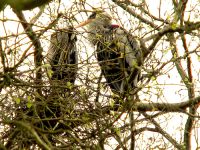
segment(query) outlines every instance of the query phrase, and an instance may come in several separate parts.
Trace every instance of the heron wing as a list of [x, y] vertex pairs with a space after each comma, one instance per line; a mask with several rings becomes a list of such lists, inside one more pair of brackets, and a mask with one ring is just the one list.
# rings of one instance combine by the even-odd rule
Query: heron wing
[[52, 34], [51, 38], [51, 42], [49, 50], [47, 56], [47, 62], [51, 64], [52, 69], [54, 72], [54, 76], [51, 78], [60, 79], [58, 80], [65, 79], [69, 79], [70, 82], [74, 82], [75, 78], [75, 75], [77, 71], [77, 66], [78, 60], [77, 56], [76, 45], [75, 43], [77, 39], [76, 40], [76, 35], [72, 32], [60, 31], [53, 34]]
[[140, 73], [140, 68], [142, 60], [142, 55], [139, 42], [136, 37], [135, 37], [126, 30], [122, 28], [118, 28], [114, 31], [116, 32], [115, 37], [118, 44], [119, 49], [123, 55], [123, 56], [125, 59], [126, 63], [128, 63], [129, 74], [128, 77], [128, 82], [132, 81], [134, 82], [134, 86], [136, 86], [137, 81], [133, 81], [136, 80], [137, 80]]
[[124, 29], [120, 27], [115, 25], [114, 27], [113, 25], [108, 29], [110, 30], [104, 30], [105, 32], [98, 37], [100, 37], [97, 43], [97, 57], [103, 74], [106, 79], [107, 82], [113, 92], [122, 93], [126, 91], [132, 90], [135, 86], [136, 88], [138, 76], [140, 72], [139, 65], [141, 64], [139, 60], [140, 60], [140, 54], [139, 45], [135, 37], [134, 37]]

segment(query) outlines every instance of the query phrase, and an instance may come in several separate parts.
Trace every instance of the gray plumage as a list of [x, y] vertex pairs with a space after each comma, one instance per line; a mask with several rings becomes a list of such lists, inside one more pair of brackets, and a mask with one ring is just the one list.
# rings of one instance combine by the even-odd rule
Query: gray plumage
[[68, 82], [74, 83], [75, 81], [78, 68], [78, 57], [76, 47], [76, 43], [77, 39], [73, 29], [74, 28], [70, 27], [67, 29], [58, 31], [51, 35], [50, 44], [50, 46], [47, 55], [47, 61], [51, 66], [53, 73], [52, 77], [50, 78], [53, 80], [61, 80], [65, 82], [65, 83]]
[[110, 15], [103, 11], [95, 12], [88, 18], [90, 21], [87, 26], [88, 30], [88, 38], [92, 45], [96, 46], [97, 58], [103, 74], [106, 79], [107, 83], [110, 87], [113, 92], [119, 94], [130, 93], [137, 85], [140, 73], [140, 66], [142, 62], [142, 56], [139, 43], [135, 37], [134, 37], [124, 29], [118, 26], [111, 23], [112, 19]]

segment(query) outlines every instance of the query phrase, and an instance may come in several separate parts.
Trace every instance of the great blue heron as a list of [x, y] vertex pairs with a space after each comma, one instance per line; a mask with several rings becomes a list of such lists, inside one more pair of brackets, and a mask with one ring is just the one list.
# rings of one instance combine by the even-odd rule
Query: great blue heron
[[89, 41], [95, 46], [96, 46], [97, 58], [103, 74], [107, 82], [111, 89], [114, 93], [121, 94], [128, 93], [134, 89], [137, 85], [138, 80], [140, 72], [140, 68], [142, 57], [140, 48], [139, 43], [130, 33], [118, 25], [112, 25], [112, 18], [109, 14], [104, 11], [100, 10], [101, 11], [95, 11], [91, 14], [87, 20], [81, 23], [74, 28], [78, 28], [87, 25]]
[[60, 84], [67, 84], [67, 82], [69, 82], [73, 84], [75, 81], [78, 68], [78, 57], [76, 48], [76, 44], [77, 38], [72, 27], [66, 28], [68, 29], [58, 31], [51, 35], [50, 44], [50, 46], [47, 55], [47, 61], [51, 66], [53, 73], [51, 77], [51, 80], [54, 80], [61, 81]]

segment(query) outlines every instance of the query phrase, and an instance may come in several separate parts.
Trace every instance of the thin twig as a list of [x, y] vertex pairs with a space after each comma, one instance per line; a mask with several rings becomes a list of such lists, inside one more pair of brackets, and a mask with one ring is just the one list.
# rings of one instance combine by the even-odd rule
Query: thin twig
[[47, 150], [51, 150], [51, 148], [47, 145], [46, 144], [43, 140], [42, 142], [42, 140], [37, 133], [31, 126], [30, 124], [24, 122], [18, 121], [5, 121], [2, 123], [9, 124], [13, 124], [21, 127], [25, 129], [32, 134], [39, 146], [40, 145], [43, 149]]
[[[35, 48], [34, 54], [34, 58], [35, 68], [39, 70], [36, 73], [36, 81], [35, 79], [36, 84], [40, 84], [40, 83], [42, 79], [42, 71], [40, 67], [42, 64], [43, 57], [42, 55], [43, 49], [41, 45], [40, 41], [36, 34], [33, 30], [29, 23], [27, 22], [23, 13], [21, 12], [23, 11], [18, 11], [14, 9], [13, 10], [21, 22], [21, 23], [23, 27], [26, 32], [27, 36], [29, 37], [33, 44]], [[41, 96], [42, 94], [41, 89], [37, 89], [37, 91]]]
[[171, 144], [175, 145], [173, 146], [180, 150], [184, 148], [180, 145], [180, 144], [175, 141], [177, 140], [173, 140], [175, 139], [169, 135], [171, 134], [169, 134], [165, 131], [164, 131], [160, 125], [159, 126], [159, 122], [158, 124], [154, 119], [150, 118], [148, 114], [145, 112], [141, 113], [147, 118], [155, 125], [155, 129], [157, 129], [157, 131], [161, 134], [170, 142], [171, 142]]

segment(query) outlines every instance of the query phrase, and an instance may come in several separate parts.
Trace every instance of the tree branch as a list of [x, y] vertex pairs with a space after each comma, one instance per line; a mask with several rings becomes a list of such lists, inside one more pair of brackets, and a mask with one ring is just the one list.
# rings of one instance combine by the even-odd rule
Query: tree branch
[[169, 142], [172, 142], [170, 143], [174, 145], [173, 146], [180, 150], [184, 149], [183, 148], [183, 146], [176, 142], [177, 141], [173, 139], [170, 135], [171, 134], [169, 134], [165, 131], [164, 131], [160, 125], [152, 118], [145, 112], [141, 113], [152, 122], [152, 124], [156, 125], [155, 126], [155, 130], [156, 129], [158, 133], [162, 134]]
[[[80, 113], [80, 122], [79, 120], [75, 120], [75, 123], [71, 122], [72, 126], [71, 124], [70, 128], [74, 128], [83, 124], [91, 122], [99, 118], [99, 112], [100, 113], [101, 113], [100, 115], [105, 114], [103, 115], [110, 114], [110, 111], [114, 111], [126, 113], [129, 110], [140, 112], [152, 111], [173, 112], [182, 112], [184, 113], [186, 109], [187, 108], [193, 105], [200, 103], [200, 96], [199, 96], [195, 98], [184, 102], [178, 103], [150, 103], [134, 102], [132, 101], [128, 103], [128, 102], [123, 105], [115, 105], [111, 107], [112, 106], [106, 106], [99, 108], [87, 110], [89, 111], [87, 112], [80, 110], [81, 111], [76, 110], [79, 115]], [[84, 119], [85, 114], [88, 114], [89, 117], [86, 119], [81, 120], [82, 116]], [[101, 110], [101, 112], [98, 111]]]
[[150, 21], [146, 19], [140, 15], [133, 11], [134, 10], [130, 8], [125, 4], [123, 4], [125, 3], [117, 0], [112, 0], [113, 2], [122, 8], [126, 11], [128, 12], [133, 16], [137, 18], [141, 21], [148, 25], [149, 25], [153, 28], [155, 29], [159, 29], [159, 26]]
[[186, 108], [200, 103], [200, 96], [195, 98], [194, 98], [184, 102], [178, 103], [140, 103], [142, 102], [135, 103], [133, 107], [134, 111], [138, 110], [139, 111], [156, 111], [173, 112], [179, 112], [181, 110], [185, 110]]
[[[33, 44], [35, 48], [34, 54], [34, 58], [35, 68], [39, 70], [36, 73], [36, 81], [35, 79], [36, 84], [40, 84], [40, 83], [42, 79], [42, 71], [40, 67], [42, 64], [42, 60], [43, 58], [42, 53], [43, 49], [41, 45], [40, 41], [36, 34], [33, 30], [29, 23], [26, 20], [24, 14], [20, 11], [18, 11], [14, 9], [15, 10], [13, 10], [21, 22], [22, 25], [28, 37], [29, 37]], [[42, 93], [40, 89], [37, 89], [37, 92], [41, 95]]]
[[5, 62], [5, 52], [3, 50], [1, 36], [0, 39], [0, 60], [3, 67], [3, 72], [5, 72], [5, 67], [6, 69]]
[[[191, 148], [191, 141], [193, 126], [195, 119], [193, 116], [188, 116], [188, 118], [185, 125], [184, 136], [184, 142], [186, 149], [190, 150]], [[187, 63], [188, 81], [188, 96], [190, 99], [195, 97], [194, 84], [193, 80], [192, 65], [191, 55], [189, 54], [186, 59]], [[185, 13], [186, 5], [188, 1], [186, 0], [185, 1], [181, 1], [182, 5], [181, 14], [182, 14], [180, 20], [181, 26], [183, 26], [184, 15]], [[181, 34], [181, 38], [185, 52], [185, 53], [189, 53], [189, 51], [186, 40], [185, 33], [183, 34]], [[194, 106], [189, 107], [189, 113], [195, 116], [197, 107], [193, 105]]]
[[53, 0], [13, 0], [15, 1], [11, 0], [6, 0], [8, 5], [9, 5], [13, 8], [20, 11], [23, 10], [30, 10], [36, 7], [38, 7], [50, 2], [51, 1]]
[[47, 150], [51, 150], [51, 148], [47, 145], [46, 144], [43, 140], [42, 142], [42, 140], [37, 133], [31, 126], [31, 125], [21, 121], [3, 121], [4, 124], [11, 124], [22, 127], [24, 129], [25, 129], [32, 134], [32, 135], [35, 139], [39, 146], [40, 145], [43, 149]]
[[[146, 58], [150, 52], [154, 49], [156, 45], [163, 36], [169, 33], [173, 33], [177, 32], [180, 33], [184, 33], [188, 34], [192, 32], [194, 30], [196, 30], [200, 28], [200, 22], [195, 22], [197, 23], [189, 23], [186, 25], [182, 27], [175, 27], [175, 28], [171, 26], [168, 26], [164, 28], [164, 29], [153, 35], [151, 35], [151, 36], [144, 39], [142, 39], [140, 40], [143, 50], [143, 57]], [[145, 42], [151, 40], [149, 39], [153, 39], [153, 40], [149, 47], [147, 48], [146, 49]]]
[[170, 22], [169, 21], [165, 19], [159, 18], [153, 15], [148, 11], [144, 8], [144, 4], [143, 3], [141, 4], [137, 4], [132, 1], [125, 1], [119, 2], [118, 0], [118, 3], [124, 3], [124, 5], [127, 5], [132, 6], [138, 8], [139, 8], [140, 11], [143, 12], [151, 18], [157, 21], [159, 21], [163, 23], [170, 24]]
[[181, 78], [181, 79], [186, 86], [188, 88], [189, 88], [188, 79], [188, 77], [184, 69], [183, 68], [182, 64], [180, 59], [176, 59], [179, 58], [179, 54], [178, 49], [176, 45], [176, 40], [174, 36], [174, 34], [168, 34], [167, 36], [171, 46], [172, 46], [172, 50], [171, 50], [173, 58], [174, 60], [175, 58], [174, 64], [175, 62], [176, 68], [177, 70]]

